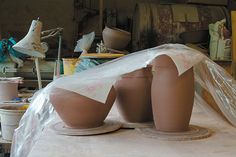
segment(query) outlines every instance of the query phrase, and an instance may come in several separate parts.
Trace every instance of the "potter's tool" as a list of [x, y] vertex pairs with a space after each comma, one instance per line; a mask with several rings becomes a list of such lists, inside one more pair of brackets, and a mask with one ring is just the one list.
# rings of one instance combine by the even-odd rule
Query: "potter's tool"
[[145, 136], [150, 138], [154, 138], [162, 140], [171, 141], [185, 141], [194, 140], [203, 139], [211, 136], [213, 132], [210, 130], [206, 128], [200, 127], [201, 126], [190, 125], [189, 130], [184, 132], [164, 132], [156, 130], [153, 126], [153, 128], [137, 128], [136, 130], [141, 134]]
[[84, 129], [80, 129], [70, 128], [66, 126], [65, 125], [63, 122], [59, 122], [52, 125], [51, 124], [51, 129], [54, 130], [57, 134], [71, 136], [83, 136], [96, 135], [103, 134], [115, 131], [121, 128], [121, 123], [115, 121], [107, 120], [106, 120], [102, 126], [94, 128]]

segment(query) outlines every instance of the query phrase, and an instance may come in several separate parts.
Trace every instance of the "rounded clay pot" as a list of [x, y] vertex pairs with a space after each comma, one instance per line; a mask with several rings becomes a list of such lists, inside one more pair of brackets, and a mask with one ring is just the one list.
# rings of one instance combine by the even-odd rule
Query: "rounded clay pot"
[[153, 117], [152, 117], [151, 96], [151, 89], [152, 77], [151, 68], [142, 68], [144, 69], [137, 70], [133, 72], [123, 75], [121, 80], [117, 81], [116, 85], [115, 86], [117, 93], [117, 103], [118, 109], [123, 118], [128, 122], [137, 123], [152, 121]]
[[114, 28], [110, 28], [106, 26], [105, 29], [104, 29], [102, 34], [103, 34], [104, 45], [108, 48], [114, 49], [117, 50], [124, 50], [129, 43], [131, 39], [131, 33], [128, 32], [120, 29]]
[[78, 128], [82, 129], [99, 127], [99, 126], [103, 125], [103, 123], [109, 112], [116, 98], [116, 93], [114, 88], [112, 87], [110, 91], [105, 104], [99, 102], [71, 91], [66, 90], [59, 88], [57, 88], [53, 89], [50, 95], [50, 100], [51, 102], [58, 114], [65, 123], [68, 126], [72, 128]]
[[8, 82], [0, 81], [0, 101], [9, 101], [18, 97], [18, 83]]
[[181, 132], [189, 130], [189, 124], [192, 112], [193, 105], [194, 101], [194, 79], [193, 68], [190, 69], [178, 77], [178, 72], [176, 66], [170, 57], [165, 55], [161, 55], [154, 60], [153, 67], [152, 95], [152, 104], [153, 114], [155, 125], [157, 130], [168, 132]]

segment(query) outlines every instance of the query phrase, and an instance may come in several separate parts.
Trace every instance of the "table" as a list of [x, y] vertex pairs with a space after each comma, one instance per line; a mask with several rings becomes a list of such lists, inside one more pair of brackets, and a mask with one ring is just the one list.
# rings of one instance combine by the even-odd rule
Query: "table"
[[[132, 129], [122, 129], [116, 132], [102, 135], [81, 137], [77, 136], [64, 136], [55, 134], [49, 127], [45, 129], [40, 138], [35, 145], [28, 157], [100, 157], [201, 157], [236, 157], [236, 129], [226, 122], [221, 119], [216, 119], [213, 117], [209, 116], [199, 108], [195, 106], [191, 122], [191, 124], [209, 128], [214, 131], [214, 134], [210, 137], [206, 139], [191, 141], [184, 141], [180, 142], [176, 141], [163, 141], [156, 139], [144, 137], [136, 131]], [[113, 109], [112, 116], [118, 112]]]

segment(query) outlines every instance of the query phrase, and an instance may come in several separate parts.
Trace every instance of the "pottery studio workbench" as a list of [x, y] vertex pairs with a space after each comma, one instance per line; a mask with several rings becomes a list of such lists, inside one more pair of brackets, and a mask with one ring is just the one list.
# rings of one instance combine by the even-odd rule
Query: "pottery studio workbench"
[[[69, 136], [57, 135], [49, 127], [45, 129], [40, 138], [36, 143], [29, 155], [29, 157], [201, 157], [236, 157], [236, 129], [221, 119], [210, 116], [204, 112], [200, 108], [195, 106], [191, 121], [191, 124], [197, 125], [211, 129], [214, 132], [211, 137], [205, 139], [190, 141], [165, 141], [153, 138], [145, 137], [133, 129], [122, 129], [112, 133], [94, 136]], [[113, 117], [117, 112], [114, 106], [110, 117]]]

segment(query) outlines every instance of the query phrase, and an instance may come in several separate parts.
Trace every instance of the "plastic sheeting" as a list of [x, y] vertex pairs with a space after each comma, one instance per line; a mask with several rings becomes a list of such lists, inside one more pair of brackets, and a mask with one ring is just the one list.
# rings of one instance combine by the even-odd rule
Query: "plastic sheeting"
[[[41, 91], [40, 91], [35, 95], [29, 108], [22, 118], [19, 126], [15, 131], [11, 153], [11, 157], [27, 157], [33, 146], [42, 133], [44, 128], [51, 122], [55, 114], [55, 113], [49, 99], [49, 96], [52, 88], [56, 87], [61, 88], [75, 92], [101, 102], [105, 102], [109, 91], [112, 86], [120, 77], [122, 75], [147, 66], [157, 57], [164, 54], [170, 56], [175, 63], [180, 75], [193, 66], [195, 69], [195, 81], [203, 88], [210, 92], [214, 99], [226, 118], [236, 127], [236, 83], [231, 76], [226, 73], [223, 69], [199, 52], [183, 45], [175, 44], [167, 44], [157, 47], [137, 52], [117, 59], [98, 66], [67, 77], [60, 78], [54, 81]], [[199, 94], [196, 94], [195, 99], [195, 104], [201, 105], [208, 113], [217, 115], [217, 113], [207, 105]]]
[[100, 64], [98, 61], [91, 59], [82, 59], [76, 67], [76, 72], [80, 72], [96, 66]]

